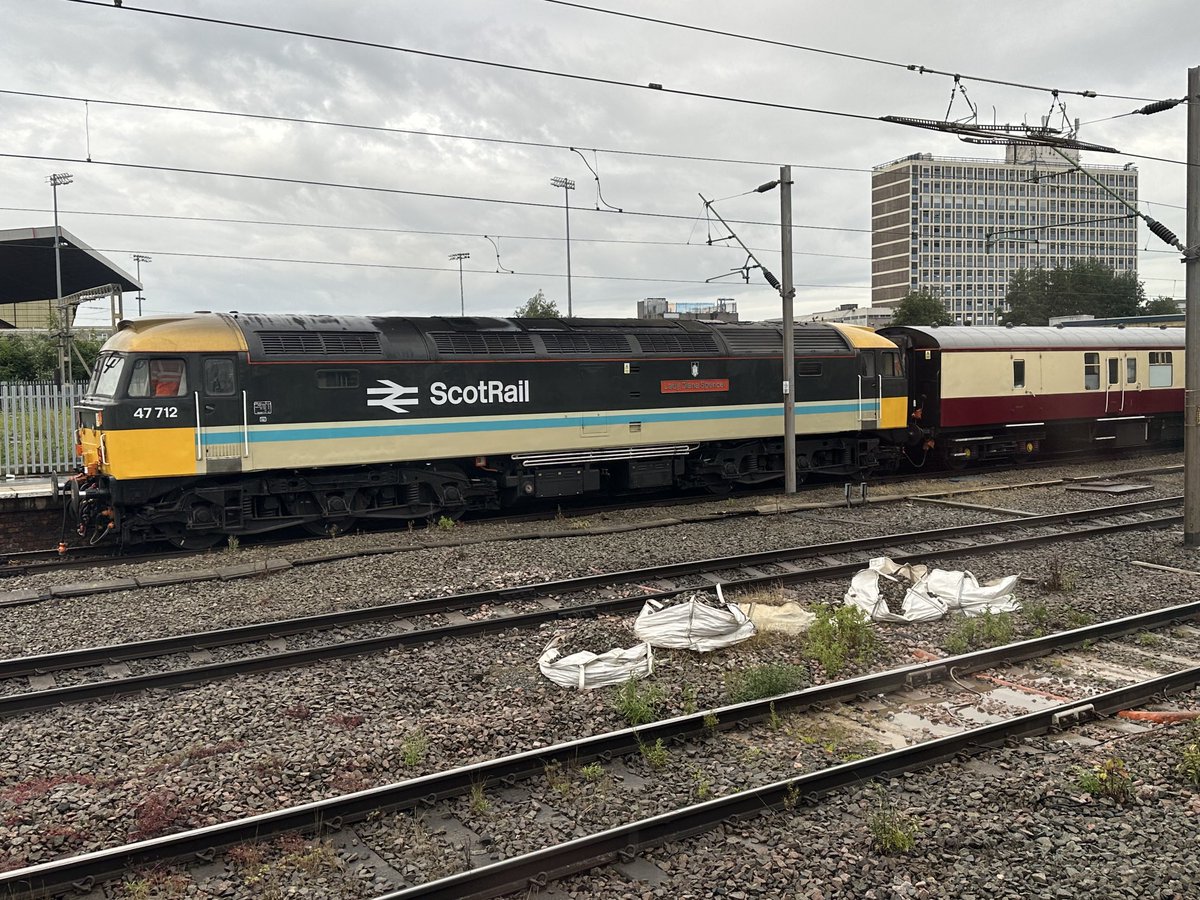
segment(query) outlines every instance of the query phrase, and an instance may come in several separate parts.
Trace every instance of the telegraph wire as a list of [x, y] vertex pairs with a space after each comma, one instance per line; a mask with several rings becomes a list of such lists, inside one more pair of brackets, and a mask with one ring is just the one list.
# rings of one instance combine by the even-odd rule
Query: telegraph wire
[[[327, 223], [268, 220], [141, 213], [129, 213], [102, 211], [59, 209], [60, 215], [73, 215], [246, 225], [287, 227], [430, 236], [446, 236], [474, 238], [564, 242], [565, 238], [560, 236], [509, 234], [490, 235], [470, 232], [406, 229], [376, 226], [343, 225]], [[602, 238], [582, 238], [572, 236], [572, 243], [615, 244], [682, 247], [705, 247], [708, 245], [677, 241], [642, 240]], [[864, 260], [870, 256], [825, 253], [796, 250], [794, 255]], [[33, 207], [0, 207], [0, 211], [50, 213], [49, 209]]]
[[[169, 173], [201, 175], [286, 184], [440, 199], [448, 199], [545, 209], [561, 210], [561, 204], [451, 194], [386, 187], [224, 171], [134, 163], [60, 156], [47, 156], [13, 153], [0, 153], [0, 158], [21, 159], [43, 162], [59, 162], [83, 165], [111, 167]], [[583, 212], [665, 219], [692, 221], [696, 216], [629, 210], [592, 209], [580, 207]], [[870, 234], [870, 229], [817, 225], [793, 224], [794, 228], [828, 231]], [[779, 222], [731, 220], [740, 224], [779, 227]], [[90, 0], [69, 0], [69, 2], [90, 2]]]
[[[342, 128], [394, 134], [429, 137], [536, 148], [574, 151], [583, 150], [595, 153], [688, 161], [775, 167], [788, 164], [776, 161], [739, 159], [629, 150], [468, 135], [330, 120], [313, 119], [291, 116], [154, 103], [115, 100], [71, 95], [0, 88], [0, 94], [32, 98], [115, 106], [124, 108], [185, 113]], [[871, 168], [866, 168], [790, 163], [794, 168], [865, 173], [871, 173]]]
[[951, 77], [957, 80], [967, 80], [1037, 91], [1072, 95], [1089, 98], [1121, 99], [1139, 101], [1152, 101], [1157, 98], [1136, 97], [1086, 90], [1066, 90], [994, 78], [942, 71], [930, 67], [839, 51], [797, 44], [790, 42], [667, 20], [621, 11], [592, 6], [570, 0], [543, 0], [552, 4], [686, 30], [757, 43], [913, 71], [919, 74], [930, 74]]

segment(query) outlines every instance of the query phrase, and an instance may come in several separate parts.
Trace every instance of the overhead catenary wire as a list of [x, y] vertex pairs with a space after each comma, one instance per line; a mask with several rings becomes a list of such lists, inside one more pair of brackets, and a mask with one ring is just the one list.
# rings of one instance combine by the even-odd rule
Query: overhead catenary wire
[[[444, 193], [338, 182], [183, 167], [60, 156], [49, 156], [14, 153], [0, 153], [0, 158], [21, 159], [43, 162], [58, 162], [88, 166], [100, 166], [180, 174], [198, 175], [365, 192], [510, 205], [531, 208], [560, 210], [562, 206], [551, 203]], [[690, 221], [696, 216], [688, 215], [628, 210], [594, 209], [580, 207], [582, 212]], [[827, 231], [870, 234], [870, 229], [792, 223], [794, 228]], [[778, 222], [731, 220], [741, 224], [780, 227]]]
[[698, 99], [714, 100], [764, 108], [808, 113], [866, 121], [881, 121], [880, 117], [847, 111], [827, 109], [673, 88], [656, 83], [648, 84], [561, 71], [412, 48], [372, 41], [184, 13], [133, 6], [126, 4], [116, 7], [100, 0], [66, 0], [72, 3], [131, 13], [138, 13], [283, 35], [414, 55], [429, 58], [610, 86], [653, 91]]
[[[61, 214], [72, 215], [193, 222], [320, 229], [391, 234], [541, 241], [561, 243], [566, 239], [559, 235], [499, 234], [489, 235], [476, 232], [411, 229], [377, 226], [255, 219], [228, 217], [194, 216], [69, 209], [60, 209]], [[691, 247], [706, 247], [708, 244], [680, 241], [627, 239], [615, 238], [591, 238], [572, 236], [572, 243], [616, 244], [646, 246]], [[871, 258], [865, 255], [839, 254], [795, 250], [795, 255], [862, 260]], [[50, 209], [35, 207], [14, 207], [0, 206], [0, 211], [48, 213]], [[763, 248], [754, 248], [769, 252]]]
[[[647, 84], [480, 59], [364, 40], [177, 12], [124, 5], [118, 7], [123, 12], [138, 13], [331, 42], [458, 62], [611, 86], [653, 91], [691, 98], [728, 102], [757, 107], [815, 114], [864, 121], [888, 122], [888, 117], [716, 94], [668, 87], [658, 83]], [[66, 0], [72, 3], [109, 9], [118, 8], [99, 0]], [[953, 76], [954, 72], [944, 72], [923, 66], [908, 66], [916, 72]], [[1133, 97], [1106, 93], [1109, 98], [1157, 102], [1158, 98]], [[1187, 162], [1154, 157], [1139, 157], [1186, 165]], [[1011, 85], [1038, 90], [1055, 90], [1012, 82]], [[1094, 92], [1060, 91], [1060, 93], [1079, 93], [1084, 96], [1099, 95]], [[974, 80], [995, 83], [1007, 83], [975, 76]]]
[[1156, 98], [1137, 97], [1090, 90], [1070, 90], [1003, 79], [940, 70], [928, 66], [906, 63], [842, 51], [838, 51], [720, 29], [700, 26], [584, 4], [570, 0], [543, 0], [551, 4], [712, 35], [874, 64], [911, 71], [920, 74], [930, 74], [1028, 90], [1072, 95], [1087, 98], [1120, 99], [1138, 101], [1155, 101]]
[[296, 116], [179, 105], [98, 98], [74, 95], [0, 88], [0, 94], [37, 99], [47, 99], [124, 108], [172, 112], [350, 129], [392, 134], [427, 137], [524, 147], [565, 150], [578, 150], [615, 155], [739, 165], [776, 167], [787, 164], [802, 169], [863, 173], [872, 172], [870, 168], [782, 162], [622, 149], [607, 147], [588, 147], [584, 145], [471, 135], [322, 119], [313, 119]]
[[[124, 248], [98, 247], [97, 252], [128, 254], [142, 251], [155, 256], [194, 259], [210, 259], [366, 269], [396, 270], [454, 274], [459, 271], [457, 267], [404, 265], [395, 263], [377, 263], [337, 260], [300, 259], [296, 258], [151, 249], [138, 251]], [[642, 283], [707, 285], [707, 281], [696, 279], [677, 279], [636, 276], [586, 275], [575, 274], [571, 277], [599, 281], [635, 282]], [[554, 279], [564, 278], [563, 273], [514, 271], [498, 273], [485, 269], [463, 269], [465, 273], [493, 276], [497, 274]], [[822, 283], [808, 283], [795, 286], [809, 288], [860, 290], [870, 289], [866, 284], [853, 285]], [[53, 248], [16, 241], [6, 245], [50, 252]]]

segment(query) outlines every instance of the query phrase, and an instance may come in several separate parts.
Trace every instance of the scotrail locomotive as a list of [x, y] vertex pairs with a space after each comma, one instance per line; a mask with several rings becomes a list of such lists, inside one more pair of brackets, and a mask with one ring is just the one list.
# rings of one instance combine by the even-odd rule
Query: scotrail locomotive
[[[68, 481], [70, 509], [82, 535], [128, 543], [164, 539], [185, 547], [207, 546], [224, 537], [299, 525], [325, 535], [345, 530], [361, 519], [429, 519], [540, 498], [695, 487], [718, 491], [783, 477], [782, 328], [766, 323], [714, 324], [682, 320], [405, 318], [205, 314], [123, 322], [104, 348], [76, 418], [83, 471]], [[998, 454], [1030, 456], [1048, 442], [1106, 440], [1121, 446], [1169, 437], [1182, 417], [1182, 338], [1163, 331], [1084, 329], [894, 328], [879, 332], [824, 323], [796, 327], [794, 379], [798, 476], [820, 473], [850, 476], [938, 456], [953, 464]]]

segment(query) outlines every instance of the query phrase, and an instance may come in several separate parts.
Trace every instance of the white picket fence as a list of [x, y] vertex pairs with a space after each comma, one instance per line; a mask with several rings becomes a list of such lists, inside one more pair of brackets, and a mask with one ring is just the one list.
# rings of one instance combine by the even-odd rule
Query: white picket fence
[[82, 397], [86, 385], [82, 383], [59, 386], [51, 382], [0, 382], [0, 476], [22, 476], [69, 472], [80, 464], [75, 452], [72, 408]]

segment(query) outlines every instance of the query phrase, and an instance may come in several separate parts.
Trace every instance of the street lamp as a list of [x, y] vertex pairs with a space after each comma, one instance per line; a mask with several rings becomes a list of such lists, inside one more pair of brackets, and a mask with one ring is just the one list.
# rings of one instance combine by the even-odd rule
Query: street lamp
[[137, 266], [137, 278], [139, 285], [139, 290], [137, 298], [138, 304], [138, 316], [141, 317], [143, 313], [142, 306], [143, 299], [141, 283], [140, 266], [142, 262], [150, 263], [152, 260], [150, 256], [144, 254], [134, 253], [132, 257]]
[[62, 335], [60, 349], [59, 377], [64, 385], [70, 381], [71, 373], [70, 344], [70, 321], [63, 302], [60, 249], [61, 243], [61, 232], [58, 221], [57, 186], [72, 184], [73, 177], [69, 172], [49, 175], [47, 180], [52, 185], [54, 218], [54, 238], [56, 281], [56, 304], [62, 323]]
[[564, 188], [564, 203], [566, 222], [566, 248], [567, 270], [567, 284], [568, 318], [572, 317], [571, 263], [570, 252], [569, 209], [569, 191], [574, 190], [576, 186], [573, 180], [563, 177], [553, 177], [550, 182], [555, 187]]
[[471, 258], [469, 252], [457, 252], [449, 255], [449, 261], [457, 261], [459, 265], [460, 281], [460, 315], [465, 316], [465, 302], [463, 290], [463, 260]]

